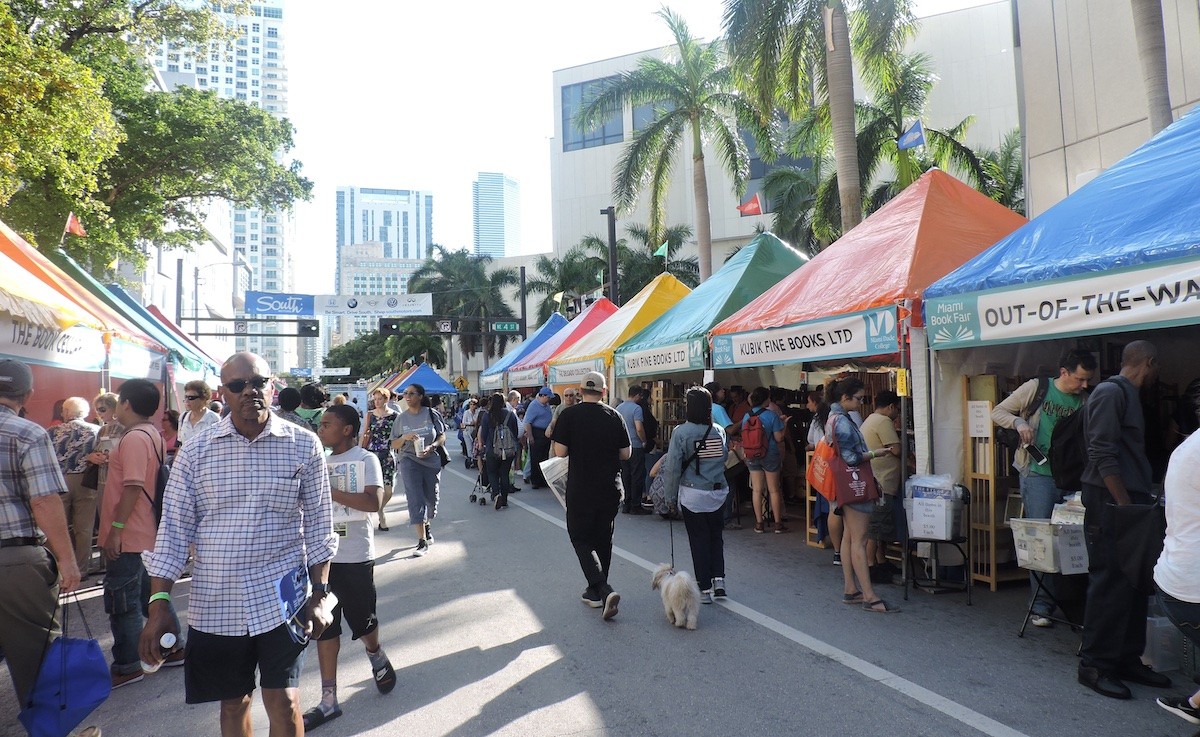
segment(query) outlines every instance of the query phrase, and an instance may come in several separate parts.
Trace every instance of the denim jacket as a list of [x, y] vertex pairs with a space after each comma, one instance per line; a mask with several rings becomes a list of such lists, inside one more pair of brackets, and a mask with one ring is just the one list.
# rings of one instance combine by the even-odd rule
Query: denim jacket
[[828, 442], [832, 443], [832, 437], [835, 432], [837, 445], [842, 460], [849, 466], [856, 467], [866, 460], [863, 456], [870, 451], [864, 437], [856, 424], [844, 410], [838, 402], [830, 405], [830, 413], [826, 426], [825, 437]]
[[[664, 490], [667, 501], [677, 505], [680, 485], [709, 490], [726, 486], [724, 471], [728, 445], [724, 429], [716, 425], [705, 425], [687, 422], [674, 429], [660, 472], [664, 479]], [[684, 462], [691, 458], [696, 449], [696, 443], [703, 439], [707, 432], [710, 443], [713, 437], [720, 437], [721, 449], [719, 456], [699, 457], [699, 473], [695, 459], [683, 467]]]

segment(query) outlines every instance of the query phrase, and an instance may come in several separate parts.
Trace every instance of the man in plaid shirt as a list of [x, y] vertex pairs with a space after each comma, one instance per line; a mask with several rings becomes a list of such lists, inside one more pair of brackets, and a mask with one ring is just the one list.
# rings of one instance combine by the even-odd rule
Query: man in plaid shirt
[[[328, 564], [338, 548], [331, 520], [330, 490], [322, 445], [313, 433], [273, 416], [271, 372], [265, 360], [253, 353], [237, 353], [221, 369], [221, 392], [231, 414], [191, 439], [178, 453], [167, 487], [154, 551], [145, 554], [146, 568], [152, 578], [148, 620], [140, 641], [140, 654], [146, 663], [163, 660], [159, 638], [172, 627], [166, 603], [194, 543], [196, 552], [189, 608], [188, 654], [185, 664], [186, 703], [221, 702], [221, 730], [224, 737], [251, 734], [250, 706], [256, 668], [273, 734], [303, 734], [303, 725], [298, 697], [298, 683], [307, 636], [318, 636], [328, 623], [317, 611], [328, 592]], [[282, 580], [302, 579], [306, 568], [313, 591], [302, 611], [292, 618], [299, 627], [289, 628], [283, 617], [277, 587]]]

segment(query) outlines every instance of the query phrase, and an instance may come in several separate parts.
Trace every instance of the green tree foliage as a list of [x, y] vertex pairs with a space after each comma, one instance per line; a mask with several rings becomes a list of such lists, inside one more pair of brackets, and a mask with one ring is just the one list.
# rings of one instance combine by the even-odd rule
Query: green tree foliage
[[1023, 164], [1021, 136], [1019, 129], [1013, 129], [1006, 134], [998, 149], [983, 149], [978, 154], [984, 173], [984, 180], [980, 189], [985, 194], [995, 201], [1023, 215], [1027, 214], [1024, 193]]
[[[97, 190], [100, 165], [115, 153], [122, 135], [113, 117], [111, 103], [102, 96], [100, 80], [85, 66], [68, 57], [55, 46], [28, 35], [4, 4], [0, 4], [0, 208], [23, 187], [35, 182], [71, 198], [84, 199]], [[66, 216], [65, 210], [57, 225], [60, 233]]]
[[166, 0], [145, 0], [133, 3], [89, 0], [68, 3], [16, 0], [13, 11], [29, 37], [42, 44], [56, 46], [103, 80], [103, 95], [125, 140], [105, 159], [94, 187], [82, 193], [62, 187], [50, 176], [31, 176], [7, 203], [0, 201], [5, 219], [43, 245], [56, 243], [68, 210], [78, 213], [88, 229], [88, 239], [68, 238], [65, 249], [75, 258], [96, 268], [117, 258], [141, 264], [143, 243], [182, 247], [204, 238], [203, 216], [210, 200], [223, 199], [237, 206], [279, 210], [311, 195], [312, 183], [300, 175], [300, 163], [284, 161], [294, 142], [291, 124], [242, 101], [218, 99], [214, 93], [184, 88], [171, 93], [151, 91], [152, 74], [145, 61], [146, 44], [163, 39], [205, 51], [210, 40], [230, 44], [225, 27], [206, 5]]
[[423, 357], [425, 363], [439, 369], [447, 366], [447, 355], [442, 337], [419, 333], [429, 333], [430, 329], [428, 323], [412, 322], [401, 324], [402, 336], [390, 336], [384, 348], [392, 366], [398, 367], [409, 361], [415, 362], [419, 358]]
[[535, 263], [533, 277], [526, 282], [527, 293], [542, 295], [536, 314], [537, 324], [543, 324], [554, 311], [566, 316], [570, 311], [567, 306], [574, 304], [577, 308], [581, 297], [599, 288], [602, 281], [597, 275], [607, 269], [607, 257], [602, 259], [578, 246], [568, 251], [563, 257], [540, 255]]
[[[677, 225], [666, 228], [664, 236], [665, 240], [657, 243], [650, 240], [650, 228], [635, 223], [626, 227], [633, 245], [626, 239], [617, 240], [619, 304], [623, 305], [664, 271], [670, 273], [692, 289], [700, 283], [698, 259], [694, 257], [678, 258], [677, 253], [692, 235], [691, 227], [684, 225]], [[608, 241], [593, 235], [583, 237], [577, 248], [590, 257], [589, 263], [595, 264], [606, 273], [608, 266]], [[668, 258], [653, 255], [663, 241], [668, 244]]]
[[[432, 293], [435, 314], [454, 316], [458, 321], [460, 332], [483, 332], [491, 320], [512, 320], [516, 317], [504, 298], [504, 290], [519, 286], [519, 278], [515, 269], [509, 268], [489, 269], [494, 260], [489, 256], [475, 256], [465, 249], [453, 251], [434, 244], [433, 253], [423, 266], [414, 273], [409, 282], [410, 291], [416, 293]], [[503, 355], [510, 336], [490, 334], [486, 340], [480, 335], [459, 336], [464, 367], [469, 356], [482, 352], [489, 358]]]
[[387, 349], [388, 337], [373, 331], [362, 335], [341, 345], [331, 348], [324, 359], [324, 364], [328, 366], [349, 367], [352, 375], [361, 377], [372, 376], [388, 371], [399, 365], [388, 354]]
[[577, 115], [576, 125], [586, 130], [594, 127], [629, 105], [655, 105], [653, 119], [633, 136], [618, 165], [612, 192], [618, 207], [625, 212], [632, 210], [644, 189], [649, 191], [650, 211], [649, 232], [651, 241], [663, 242], [666, 222], [665, 202], [675, 161], [682, 148], [692, 156], [696, 230], [701, 281], [711, 274], [711, 227], [704, 143], [711, 140], [740, 197], [749, 175], [750, 155], [738, 127], [752, 133], [761, 150], [770, 151], [774, 148], [770, 116], [763, 116], [736, 90], [732, 70], [725, 64], [719, 41], [702, 44], [691, 38], [686, 21], [665, 7], [658, 14], [668, 25], [674, 37], [678, 60], [668, 61], [645, 56], [634, 69], [603, 81], [594, 95], [587, 97]]

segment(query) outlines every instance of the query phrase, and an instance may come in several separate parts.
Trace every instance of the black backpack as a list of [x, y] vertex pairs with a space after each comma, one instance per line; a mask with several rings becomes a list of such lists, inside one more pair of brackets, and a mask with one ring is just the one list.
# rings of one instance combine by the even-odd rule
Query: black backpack
[[[144, 488], [144, 492], [151, 505], [156, 527], [160, 523], [162, 514], [163, 500], [169, 476], [169, 468], [164, 462], [165, 458], [162, 453], [158, 453], [158, 470], [155, 479], [155, 491], [153, 497]], [[139, 427], [135, 429], [151, 437], [153, 446], [153, 435]]]
[[1051, 437], [1049, 456], [1051, 471], [1056, 487], [1068, 493], [1082, 489], [1081, 477], [1088, 460], [1087, 444], [1084, 425], [1086, 406], [1086, 397], [1083, 406], [1074, 413], [1058, 420], [1052, 432]]

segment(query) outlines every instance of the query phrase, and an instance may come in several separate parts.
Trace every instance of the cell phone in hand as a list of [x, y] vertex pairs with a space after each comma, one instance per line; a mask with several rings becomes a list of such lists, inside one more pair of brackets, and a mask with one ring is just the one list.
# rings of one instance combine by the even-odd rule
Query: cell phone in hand
[[1048, 461], [1047, 457], [1036, 445], [1030, 444], [1025, 446], [1025, 449], [1032, 459], [1039, 465], [1045, 465]]

